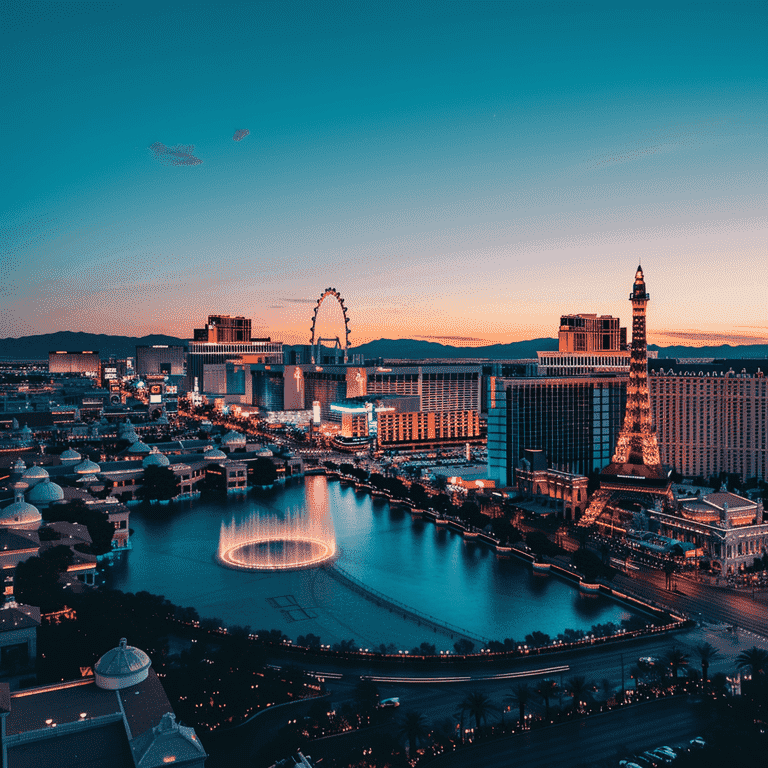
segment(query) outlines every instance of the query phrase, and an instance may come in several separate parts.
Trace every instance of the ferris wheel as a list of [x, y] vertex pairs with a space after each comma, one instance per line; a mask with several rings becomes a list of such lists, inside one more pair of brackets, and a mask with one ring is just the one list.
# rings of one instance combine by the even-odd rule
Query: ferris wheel
[[[336, 289], [330, 287], [325, 289], [317, 301], [313, 314], [311, 329], [312, 362], [315, 363], [320, 359], [320, 348], [323, 342], [332, 342], [335, 348], [343, 350], [344, 354], [344, 363], [348, 363], [349, 336], [351, 332], [349, 326], [349, 320], [347, 314], [347, 309], [344, 303], [344, 299]], [[333, 337], [324, 337], [316, 336], [316, 326], [318, 313], [323, 302], [330, 298], [335, 299], [341, 308], [344, 320], [344, 345], [338, 335]]]

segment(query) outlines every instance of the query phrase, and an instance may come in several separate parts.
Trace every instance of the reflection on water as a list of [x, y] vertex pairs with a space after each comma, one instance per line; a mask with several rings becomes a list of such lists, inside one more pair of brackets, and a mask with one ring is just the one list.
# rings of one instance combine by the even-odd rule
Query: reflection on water
[[629, 610], [601, 595], [584, 597], [576, 588], [553, 575], [533, 575], [529, 565], [514, 558], [500, 559], [485, 545], [466, 542], [458, 533], [422, 520], [412, 521], [408, 513], [317, 475], [267, 493], [239, 498], [203, 500], [165, 507], [135, 508], [130, 523], [135, 532], [134, 547], [111, 570], [113, 586], [128, 591], [146, 590], [162, 594], [177, 604], [196, 606], [203, 615], [223, 615], [235, 594], [243, 614], [238, 623], [253, 624], [247, 614], [249, 601], [261, 601], [275, 593], [276, 587], [254, 574], [230, 571], [213, 562], [222, 521], [255, 513], [282, 516], [291, 508], [304, 507], [309, 515], [329, 508], [336, 532], [339, 565], [360, 582], [415, 609], [488, 638], [521, 640], [535, 629], [554, 636], [566, 628], [587, 629], [596, 623], [617, 622], [631, 615]]

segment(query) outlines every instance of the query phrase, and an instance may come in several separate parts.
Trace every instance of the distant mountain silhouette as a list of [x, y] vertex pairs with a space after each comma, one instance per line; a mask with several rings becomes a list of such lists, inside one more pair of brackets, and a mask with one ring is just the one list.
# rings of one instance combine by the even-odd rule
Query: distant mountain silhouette
[[23, 359], [35, 360], [40, 359], [47, 360], [49, 351], [80, 351], [85, 350], [98, 351], [101, 358], [106, 359], [110, 357], [122, 358], [135, 356], [135, 346], [140, 345], [165, 344], [186, 346], [188, 341], [169, 336], [155, 334], [142, 337], [134, 337], [64, 331], [55, 333], [16, 338], [0, 339], [0, 358]]
[[[551, 338], [542, 338], [533, 340], [474, 347], [458, 347], [420, 340], [402, 339], [398, 340], [382, 339], [352, 348], [351, 353], [361, 353], [367, 358], [404, 359], [410, 360], [440, 358], [448, 359], [463, 358], [488, 359], [535, 359], [537, 351], [554, 351], [558, 350], [558, 340]], [[749, 358], [768, 358], [768, 345], [746, 345], [734, 346], [726, 345], [702, 347], [673, 346], [665, 347], [649, 345], [649, 350], [657, 350], [660, 358], [724, 358], [728, 359]]]
[[[351, 353], [363, 354], [366, 359], [377, 358], [411, 360], [428, 359], [535, 359], [538, 351], [556, 351], [559, 345], [556, 338], [540, 338], [532, 340], [474, 347], [451, 346], [429, 341], [408, 339], [380, 339], [352, 348]], [[25, 337], [0, 339], [0, 358], [40, 360], [47, 359], [49, 351], [58, 350], [74, 351], [87, 350], [98, 350], [101, 358], [134, 356], [136, 345], [165, 344], [187, 346], [188, 340], [162, 335], [135, 337], [66, 331]], [[661, 347], [649, 344], [649, 350], [658, 350], [660, 358], [768, 358], [768, 345], [757, 345], [693, 347], [679, 346]]]
[[421, 340], [401, 339], [382, 339], [358, 346], [350, 350], [353, 354], [363, 354], [365, 358], [406, 359], [410, 360], [442, 358], [513, 359], [534, 359], [538, 351], [555, 351], [558, 347], [557, 339], [542, 338], [533, 340], [473, 347], [459, 347]]

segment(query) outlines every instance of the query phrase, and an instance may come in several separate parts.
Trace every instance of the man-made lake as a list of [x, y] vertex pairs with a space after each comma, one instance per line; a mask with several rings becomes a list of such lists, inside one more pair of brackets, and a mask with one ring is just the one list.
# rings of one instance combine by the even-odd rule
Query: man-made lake
[[554, 637], [566, 628], [587, 629], [596, 623], [617, 622], [631, 615], [631, 610], [603, 596], [583, 595], [573, 586], [555, 576], [533, 575], [530, 565], [515, 558], [499, 559], [487, 545], [466, 542], [458, 533], [412, 517], [385, 502], [320, 476], [312, 476], [266, 493], [252, 492], [241, 498], [207, 499], [162, 507], [136, 507], [132, 512], [133, 550], [125, 553], [109, 568], [109, 585], [125, 591], [147, 591], [162, 595], [178, 605], [195, 607], [202, 617], [219, 617], [227, 624], [249, 625], [253, 630], [278, 628], [293, 639], [311, 632], [329, 644], [353, 637], [360, 648], [392, 643], [407, 650], [426, 640], [441, 649], [451, 649], [456, 638], [406, 618], [348, 588], [322, 568], [281, 573], [236, 571], [219, 566], [214, 560], [221, 522], [249, 516], [253, 511], [280, 516], [292, 509], [331, 510], [339, 553], [335, 565], [370, 589], [446, 623], [463, 628], [473, 638], [520, 640], [537, 629]]

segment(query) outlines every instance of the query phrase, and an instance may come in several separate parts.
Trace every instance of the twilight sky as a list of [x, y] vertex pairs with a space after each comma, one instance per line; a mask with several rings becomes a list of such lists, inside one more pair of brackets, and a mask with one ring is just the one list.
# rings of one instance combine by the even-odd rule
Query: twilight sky
[[[346, 299], [354, 344], [382, 337], [425, 338], [463, 346], [553, 336], [561, 313], [592, 312], [617, 315], [631, 327], [628, 296], [639, 259], [650, 291], [649, 341], [661, 344], [768, 343], [768, 250], [766, 132], [768, 109], [768, 4], [764, 2], [367, 2], [186, 2], [1, 0], [4, 157], [1, 162], [0, 338], [64, 330], [127, 334], [167, 333], [188, 338], [210, 312], [253, 317], [255, 334], [291, 343], [308, 342], [313, 305], [325, 286], [335, 286]], [[338, 333], [336, 313], [328, 303], [317, 323], [324, 336]]]

